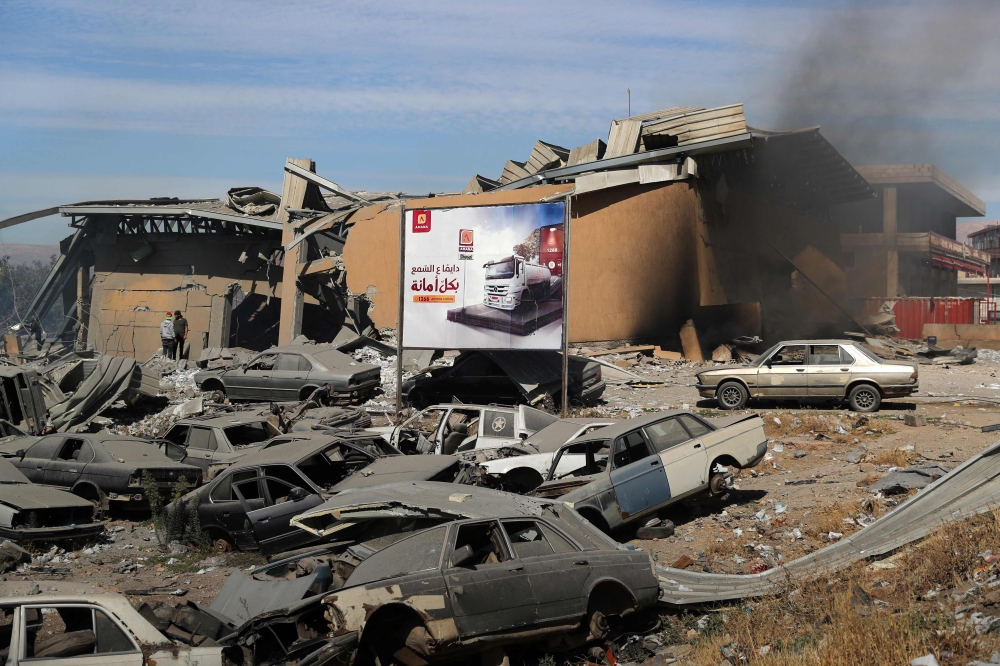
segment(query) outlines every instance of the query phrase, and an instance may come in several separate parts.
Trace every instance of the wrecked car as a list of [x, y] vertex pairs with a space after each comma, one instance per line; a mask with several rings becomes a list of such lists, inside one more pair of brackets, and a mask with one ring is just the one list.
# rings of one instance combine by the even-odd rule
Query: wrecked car
[[453, 456], [404, 457], [378, 437], [362, 434], [301, 433], [282, 436], [221, 472], [211, 483], [185, 496], [182, 511], [197, 500], [200, 526], [219, 550], [259, 548], [264, 555], [300, 548], [317, 540], [312, 534], [289, 525], [290, 519], [319, 505], [331, 495], [347, 488], [414, 480], [436, 480], [456, 482], [467, 465]]
[[359, 362], [330, 345], [317, 344], [274, 347], [253, 357], [249, 362], [228, 370], [209, 370], [195, 373], [194, 380], [201, 391], [220, 391], [231, 400], [254, 400], [284, 402], [305, 400], [316, 390], [325, 385], [331, 385], [330, 400], [340, 403], [359, 403], [367, 400], [381, 381], [381, 369], [377, 366]]
[[[422, 408], [432, 404], [451, 401], [455, 398], [464, 403], [533, 404], [549, 395], [556, 402], [561, 397], [562, 357], [558, 352], [520, 350], [515, 352], [467, 351], [457, 355], [452, 366], [432, 366], [403, 383], [403, 395], [413, 407]], [[569, 362], [569, 396], [573, 403], [592, 403], [603, 394], [606, 384], [602, 381], [600, 364], [582, 357], [571, 356]]]
[[142, 477], [145, 472], [151, 475], [161, 496], [169, 497], [178, 481], [183, 477], [190, 485], [199, 486], [203, 480], [199, 467], [176, 462], [170, 459], [148, 440], [116, 435], [84, 433], [71, 435], [59, 434], [15, 439], [0, 445], [0, 455], [5, 457], [33, 483], [66, 488], [76, 495], [107, 509], [112, 502], [123, 508], [144, 509], [148, 507], [148, 499], [143, 492]]
[[[572, 646], [604, 637], [620, 617], [656, 603], [659, 588], [651, 555], [613, 542], [564, 503], [477, 488], [457, 492], [447, 484], [416, 483], [345, 492], [292, 522], [321, 536], [354, 542], [353, 551], [326, 561], [335, 582], [321, 601], [312, 598], [241, 628], [241, 644], [252, 637], [277, 652], [294, 653], [303, 633], [279, 631], [281, 627], [307, 626], [314, 632], [325, 632], [349, 650], [357, 643], [358, 657], [365, 661], [419, 663], [477, 652], [489, 647], [551, 639], [546, 649]], [[408, 533], [392, 532], [392, 537], [359, 543], [350, 532], [372, 521], [391, 524], [424, 521]]]
[[6, 458], [0, 458], [0, 538], [22, 543], [64, 540], [80, 540], [100, 534], [104, 529], [103, 523], [95, 518], [95, 507], [91, 502], [75, 495], [58, 489], [34, 484]]
[[168, 457], [200, 468], [205, 478], [210, 479], [215, 474], [208, 474], [212, 466], [230, 464], [250, 451], [282, 433], [263, 416], [241, 413], [224, 413], [182, 419], [173, 424], [163, 436], [163, 440], [178, 445], [165, 448]]
[[172, 640], [159, 631], [131, 605], [126, 598], [91, 585], [46, 580], [41, 591], [37, 582], [3, 582], [3, 597], [0, 601], [0, 660], [8, 666], [25, 664], [113, 664], [141, 666], [141, 664], [222, 666], [222, 648], [214, 644], [195, 647]]
[[877, 412], [883, 398], [911, 396], [919, 388], [917, 363], [913, 362], [881, 359], [858, 343], [850, 340], [783, 341], [773, 346], [748, 365], [740, 366], [727, 365], [723, 367], [698, 373], [696, 387], [702, 397], [717, 399], [720, 408], [728, 410], [743, 409], [751, 398], [809, 400], [847, 402], [854, 412]]
[[415, 414], [398, 426], [376, 427], [368, 430], [380, 433], [394, 446], [407, 453], [436, 453], [451, 454], [476, 448], [493, 448], [519, 444], [531, 435], [557, 421], [557, 417], [525, 405], [515, 407], [469, 404], [436, 404]]
[[676, 410], [630, 419], [605, 427], [562, 446], [555, 455], [545, 482], [534, 491], [535, 496], [561, 499], [608, 533], [646, 518], [678, 501], [703, 493], [724, 494], [732, 482], [728, 467], [746, 468], [755, 466], [766, 454], [767, 439], [760, 416], [749, 415], [712, 423], [688, 411]]
[[543, 482], [550, 468], [554, 455], [563, 444], [618, 422], [614, 419], [579, 418], [559, 419], [526, 439], [519, 448], [511, 451], [511, 455], [480, 463], [487, 473], [498, 480], [504, 488], [517, 492], [530, 492]]

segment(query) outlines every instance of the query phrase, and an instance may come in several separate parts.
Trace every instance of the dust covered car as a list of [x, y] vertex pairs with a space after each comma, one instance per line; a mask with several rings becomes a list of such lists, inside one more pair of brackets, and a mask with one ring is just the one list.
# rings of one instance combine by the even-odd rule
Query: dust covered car
[[18, 438], [0, 445], [0, 455], [6, 457], [33, 483], [66, 488], [74, 494], [99, 504], [105, 509], [112, 502], [137, 508], [147, 508], [148, 502], [143, 493], [142, 479], [144, 472], [153, 477], [161, 497], [169, 497], [182, 477], [193, 487], [202, 483], [201, 471], [198, 467], [176, 462], [170, 459], [149, 440], [100, 433], [64, 434], [60, 433], [41, 437]]
[[305, 400], [317, 389], [326, 385], [331, 385], [330, 398], [337, 403], [360, 403], [366, 401], [380, 384], [382, 371], [378, 366], [359, 362], [330, 345], [291, 345], [272, 348], [257, 355], [241, 366], [226, 370], [213, 370], [197, 372], [193, 379], [202, 391], [221, 391], [231, 400], [250, 400], [284, 402]]
[[213, 481], [185, 496], [182, 511], [197, 501], [200, 526], [220, 550], [259, 548], [264, 555], [300, 548], [316, 541], [315, 535], [288, 524], [290, 519], [321, 504], [332, 495], [347, 489], [404, 481], [425, 480], [460, 482], [468, 476], [462, 474], [470, 465], [452, 456], [403, 456], [379, 437], [362, 433], [345, 433], [333, 434], [314, 432], [283, 435], [221, 472]]
[[91, 585], [46, 580], [41, 586], [33, 581], [12, 581], [1, 584], [3, 594], [0, 600], [0, 661], [8, 666], [18, 666], [22, 664], [43, 665], [141, 666], [146, 665], [222, 666], [222, 649], [212, 641], [196, 648], [168, 638], [135, 609], [125, 597]]
[[174, 460], [199, 467], [207, 480], [215, 474], [209, 474], [210, 467], [230, 464], [281, 433], [265, 416], [236, 412], [193, 417], [182, 419], [173, 424], [163, 436], [162, 440], [178, 445], [164, 448], [165, 453]]
[[590, 521], [609, 533], [625, 525], [636, 523], [677, 502], [702, 493], [724, 494], [732, 482], [729, 467], [746, 468], [754, 466], [765, 456], [767, 441], [760, 416], [752, 415], [709, 421], [687, 411], [677, 410], [625, 420], [598, 430], [562, 446], [554, 457], [546, 481], [534, 491], [535, 496], [560, 499], [576, 509]]
[[846, 340], [784, 341], [773, 346], [748, 365], [739, 366], [729, 365], [698, 373], [696, 387], [702, 397], [717, 399], [720, 408], [728, 410], [743, 409], [749, 400], [755, 398], [829, 401], [847, 402], [852, 410], [860, 412], [877, 412], [883, 399], [910, 396], [919, 389], [917, 364], [913, 362], [881, 359], [857, 342]]
[[[360, 662], [417, 664], [471, 654], [494, 646], [548, 640], [547, 650], [603, 638], [621, 617], [655, 604], [660, 590], [651, 555], [614, 542], [561, 502], [515, 495], [477, 487], [457, 490], [450, 484], [414, 483], [343, 492], [294, 522], [331, 541], [355, 543], [325, 566], [334, 572], [328, 594], [258, 618], [240, 628], [239, 645], [255, 644], [270, 663], [299, 658], [309, 663], [328, 663], [306, 657], [306, 649], [328, 658], [339, 648], [345, 658], [356, 645]], [[325, 644], [307, 640], [316, 635], [328, 637]]]
[[104, 529], [103, 523], [95, 518], [95, 507], [87, 500], [59, 489], [33, 484], [8, 459], [0, 458], [0, 540], [7, 539], [20, 543], [84, 539], [101, 533]]

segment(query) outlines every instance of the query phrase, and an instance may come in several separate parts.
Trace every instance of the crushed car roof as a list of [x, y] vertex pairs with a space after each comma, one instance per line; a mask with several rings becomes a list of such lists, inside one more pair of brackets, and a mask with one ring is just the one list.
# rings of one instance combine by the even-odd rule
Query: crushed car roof
[[294, 439], [271, 445], [252, 452], [240, 459], [239, 467], [275, 462], [296, 463], [326, 448], [338, 443], [345, 443], [352, 444], [356, 440], [370, 440], [377, 436], [371, 433], [364, 436], [346, 436], [328, 434], [328, 431], [313, 431], [293, 434]]
[[218, 413], [188, 417], [176, 421], [174, 425], [182, 424], [187, 425], [197, 424], [202, 425], [209, 425], [221, 427], [251, 423], [258, 423], [263, 421], [267, 421], [267, 417], [261, 414], [248, 411], [243, 412], [231, 413]]
[[460, 459], [450, 455], [420, 455], [418, 456], [392, 456], [378, 459], [363, 469], [347, 477], [331, 489], [336, 492], [354, 488], [368, 488], [385, 484], [419, 480], [431, 478], [457, 464]]
[[458, 486], [448, 483], [424, 481], [383, 485], [371, 488], [345, 490], [323, 504], [292, 519], [291, 524], [323, 537], [358, 521], [394, 517], [438, 517], [451, 519], [499, 517], [519, 515], [540, 516], [546, 507], [553, 506], [557, 501], [525, 496], [474, 486]]

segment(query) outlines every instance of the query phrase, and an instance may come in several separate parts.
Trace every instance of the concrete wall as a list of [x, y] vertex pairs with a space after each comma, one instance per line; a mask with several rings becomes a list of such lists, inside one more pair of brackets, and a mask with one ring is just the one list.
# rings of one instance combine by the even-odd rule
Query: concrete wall
[[138, 236], [110, 236], [115, 244], [94, 244], [95, 273], [87, 343], [98, 351], [145, 360], [161, 347], [158, 329], [167, 311], [181, 310], [189, 323], [190, 358], [197, 358], [207, 337], [208, 346], [225, 346], [228, 342], [229, 306], [226, 295], [237, 285], [246, 294], [259, 294], [280, 297], [280, 269], [270, 268], [273, 284], [269, 286], [262, 262], [252, 258], [242, 265], [237, 259], [248, 244], [248, 240], [215, 236], [173, 235], [164, 237], [148, 236], [154, 252], [137, 263], [128, 254], [144, 243]]

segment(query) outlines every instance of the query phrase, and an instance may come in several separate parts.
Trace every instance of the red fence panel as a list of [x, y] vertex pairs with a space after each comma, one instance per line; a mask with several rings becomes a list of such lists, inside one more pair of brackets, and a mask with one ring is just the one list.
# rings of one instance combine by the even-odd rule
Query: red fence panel
[[951, 297], [934, 298], [930, 297], [908, 297], [895, 299], [885, 298], [872, 298], [862, 299], [862, 314], [874, 314], [888, 308], [892, 310], [896, 318], [896, 325], [900, 330], [896, 337], [912, 339], [922, 339], [923, 325], [927, 323], [968, 324], [978, 323], [978, 304], [980, 299]]

